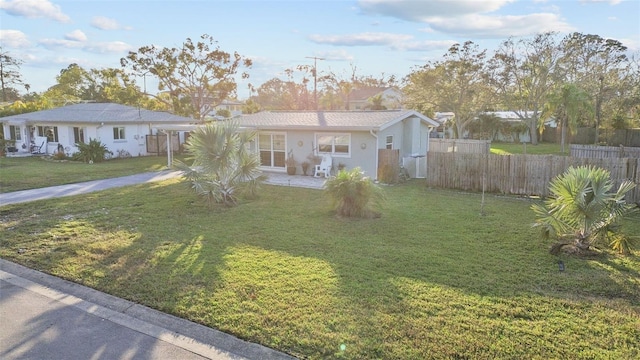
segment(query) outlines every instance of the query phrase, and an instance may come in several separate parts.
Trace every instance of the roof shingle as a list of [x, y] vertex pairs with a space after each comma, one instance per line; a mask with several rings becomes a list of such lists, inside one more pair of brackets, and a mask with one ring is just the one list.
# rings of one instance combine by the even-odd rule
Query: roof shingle
[[196, 121], [190, 118], [175, 115], [165, 112], [148, 110], [134, 107], [111, 103], [82, 103], [80, 104], [70, 105], [57, 108], [15, 115], [0, 118], [3, 121], [10, 121], [14, 120], [31, 122], [88, 123], [170, 123], [188, 124]]
[[266, 111], [248, 115], [244, 115], [239, 118], [239, 123], [241, 126], [254, 127], [260, 129], [272, 129], [276, 128], [299, 129], [328, 129], [359, 130], [378, 129], [388, 124], [413, 116], [417, 116], [428, 121], [432, 120], [412, 110], [392, 110], [388, 111], [279, 111]]

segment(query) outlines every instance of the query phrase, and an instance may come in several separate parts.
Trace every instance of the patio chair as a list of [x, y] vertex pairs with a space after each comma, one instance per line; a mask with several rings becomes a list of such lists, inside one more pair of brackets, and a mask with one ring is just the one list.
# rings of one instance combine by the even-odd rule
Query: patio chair
[[324, 177], [327, 178], [331, 176], [330, 174], [332, 166], [332, 159], [330, 155], [329, 155], [324, 154], [322, 158], [321, 162], [319, 165], [315, 165], [315, 168], [314, 177], [319, 177], [320, 173], [324, 174]]
[[35, 144], [32, 144], [31, 147], [31, 153], [34, 154], [42, 154], [42, 149], [46, 141], [42, 141], [42, 142], [39, 146]]

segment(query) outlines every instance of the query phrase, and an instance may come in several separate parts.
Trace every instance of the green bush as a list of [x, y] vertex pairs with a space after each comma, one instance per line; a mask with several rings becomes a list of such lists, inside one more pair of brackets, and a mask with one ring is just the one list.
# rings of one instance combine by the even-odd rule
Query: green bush
[[364, 176], [360, 168], [357, 167], [353, 169], [341, 171], [334, 177], [327, 180], [325, 184], [325, 191], [332, 197], [337, 214], [342, 216], [370, 218], [380, 216], [379, 213], [373, 210], [376, 205], [379, 205], [384, 196], [382, 189], [369, 178]]
[[89, 144], [83, 143], [76, 143], [76, 147], [77, 147], [79, 151], [73, 154], [72, 158], [77, 161], [82, 161], [87, 163], [100, 162], [104, 161], [107, 155], [107, 154], [112, 155], [114, 154], [110, 151], [109, 151], [105, 144], [96, 139], [90, 139]]
[[614, 185], [607, 170], [590, 166], [571, 167], [564, 173], [555, 178], [550, 185], [551, 196], [542, 204], [534, 204], [532, 208], [537, 216], [536, 225], [542, 228], [544, 237], [556, 238], [557, 242], [552, 248], [552, 253], [558, 253], [563, 250], [578, 254], [586, 252], [598, 244], [606, 244], [615, 250], [621, 252], [628, 252], [631, 246], [630, 239], [618, 233], [620, 229], [620, 220], [637, 209], [635, 204], [629, 204], [625, 202], [625, 194], [635, 187], [634, 183], [627, 180], [622, 183], [616, 191], [612, 191]]
[[191, 165], [175, 160], [174, 166], [183, 172], [183, 177], [189, 182], [196, 193], [206, 199], [208, 205], [219, 204], [230, 206], [236, 205], [240, 195], [254, 198], [257, 194], [258, 188], [264, 177], [259, 169], [259, 157], [248, 150], [248, 145], [255, 137], [255, 131], [245, 130], [241, 131], [238, 124], [232, 121], [222, 121], [209, 123], [193, 131], [185, 146], [188, 160], [193, 160]]

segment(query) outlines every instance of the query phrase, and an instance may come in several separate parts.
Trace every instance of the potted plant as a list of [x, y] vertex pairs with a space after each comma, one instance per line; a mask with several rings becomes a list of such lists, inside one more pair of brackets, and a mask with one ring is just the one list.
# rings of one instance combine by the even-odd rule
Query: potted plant
[[304, 175], [306, 176], [307, 174], [308, 168], [309, 170], [310, 163], [309, 161], [305, 161], [301, 163], [302, 170]]
[[340, 171], [345, 170], [343, 169], [347, 166], [343, 163], [341, 161], [338, 165], [338, 171]]
[[15, 140], [11, 139], [0, 139], [0, 156], [5, 156], [7, 151], [15, 152], [16, 151], [14, 147], [15, 145]]
[[296, 171], [296, 167], [297, 163], [296, 162], [293, 154], [293, 150], [292, 149], [288, 152], [287, 161], [286, 159], [287, 173], [290, 175], [295, 175]]

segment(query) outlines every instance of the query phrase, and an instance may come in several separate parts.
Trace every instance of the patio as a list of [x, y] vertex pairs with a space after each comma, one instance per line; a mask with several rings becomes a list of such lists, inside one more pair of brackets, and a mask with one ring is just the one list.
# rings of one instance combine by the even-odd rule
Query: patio
[[312, 176], [296, 175], [289, 175], [285, 173], [271, 172], [263, 172], [267, 177], [265, 183], [273, 185], [298, 187], [316, 189], [322, 189], [325, 179], [324, 177], [320, 177], [316, 178]]

